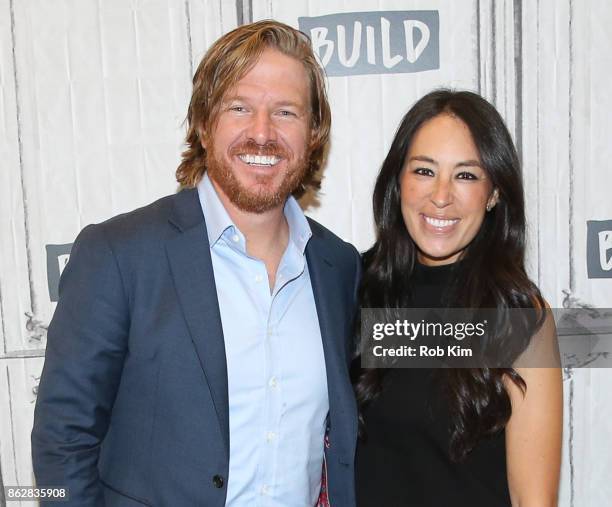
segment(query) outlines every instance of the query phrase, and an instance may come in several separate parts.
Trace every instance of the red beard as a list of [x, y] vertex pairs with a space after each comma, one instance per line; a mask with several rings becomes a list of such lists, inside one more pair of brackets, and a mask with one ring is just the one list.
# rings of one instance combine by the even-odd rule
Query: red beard
[[[221, 188], [224, 193], [236, 207], [245, 212], [256, 213], [262, 213], [284, 204], [288, 196], [296, 190], [305, 178], [308, 168], [309, 151], [303, 158], [292, 160], [286, 150], [276, 143], [269, 143], [262, 146], [250, 140], [231, 148], [229, 155], [246, 154], [264, 156], [275, 156], [286, 161], [287, 166], [280, 184], [275, 188], [271, 187], [273, 179], [277, 174], [265, 175], [257, 175], [256, 179], [259, 186], [259, 190], [252, 190], [244, 187], [236, 177], [232, 169], [222, 160], [217, 159], [211, 151], [207, 151], [206, 165], [209, 176]], [[214, 138], [207, 142], [207, 146], [214, 146]]]

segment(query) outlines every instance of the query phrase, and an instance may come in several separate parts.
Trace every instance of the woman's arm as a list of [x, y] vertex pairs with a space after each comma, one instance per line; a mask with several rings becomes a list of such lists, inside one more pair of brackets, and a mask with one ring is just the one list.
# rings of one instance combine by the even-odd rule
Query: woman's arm
[[[523, 378], [527, 387], [524, 393], [511, 380], [505, 384], [512, 403], [512, 414], [506, 428], [507, 469], [509, 488], [513, 507], [557, 507], [561, 455], [563, 408], [562, 375], [560, 368], [523, 368], [517, 366], [516, 370]], [[548, 316], [537, 335], [539, 343], [538, 357], [542, 351], [544, 356], [558, 358], [558, 350], [554, 321], [548, 310]]]

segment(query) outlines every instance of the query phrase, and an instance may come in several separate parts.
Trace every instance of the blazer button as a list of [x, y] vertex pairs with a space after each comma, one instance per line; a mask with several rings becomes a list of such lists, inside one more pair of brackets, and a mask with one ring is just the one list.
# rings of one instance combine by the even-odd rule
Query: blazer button
[[224, 484], [224, 480], [222, 476], [220, 475], [214, 475], [212, 480], [213, 484], [216, 488], [222, 488]]

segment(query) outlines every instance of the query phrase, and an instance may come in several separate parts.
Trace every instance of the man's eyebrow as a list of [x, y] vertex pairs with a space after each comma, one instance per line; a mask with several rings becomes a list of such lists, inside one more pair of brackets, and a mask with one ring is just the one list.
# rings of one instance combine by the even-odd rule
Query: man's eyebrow
[[[295, 101], [291, 100], [279, 100], [278, 102], [274, 102], [275, 107], [294, 107], [298, 109], [304, 109], [307, 107], [300, 102]], [[235, 101], [249, 103], [249, 98], [239, 95], [227, 95], [223, 100], [223, 104], [227, 104]]]
[[303, 104], [299, 102], [288, 100], [282, 100], [274, 104], [280, 107], [287, 107], [304, 108]]
[[248, 100], [244, 97], [239, 95], [231, 95], [224, 97], [223, 102], [223, 103], [227, 103], [235, 101], [240, 101], [245, 102]]

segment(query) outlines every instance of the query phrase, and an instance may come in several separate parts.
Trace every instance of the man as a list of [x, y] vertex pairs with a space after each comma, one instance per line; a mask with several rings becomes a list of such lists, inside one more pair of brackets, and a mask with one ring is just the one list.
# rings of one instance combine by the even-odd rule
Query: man
[[68, 486], [71, 506], [312, 506], [318, 501], [323, 469], [332, 506], [354, 506], [353, 463], [356, 435], [356, 409], [349, 378], [350, 342], [359, 274], [359, 258], [356, 250], [304, 215], [291, 195], [314, 183], [329, 136], [330, 116], [322, 75], [305, 36], [292, 28], [270, 20], [240, 27], [217, 41], [208, 51], [196, 72], [189, 112], [188, 146], [176, 175], [184, 189], [143, 208], [82, 230], [61, 280], [59, 302], [49, 330], [45, 364], [39, 388], [32, 439], [34, 467], [38, 486]]

